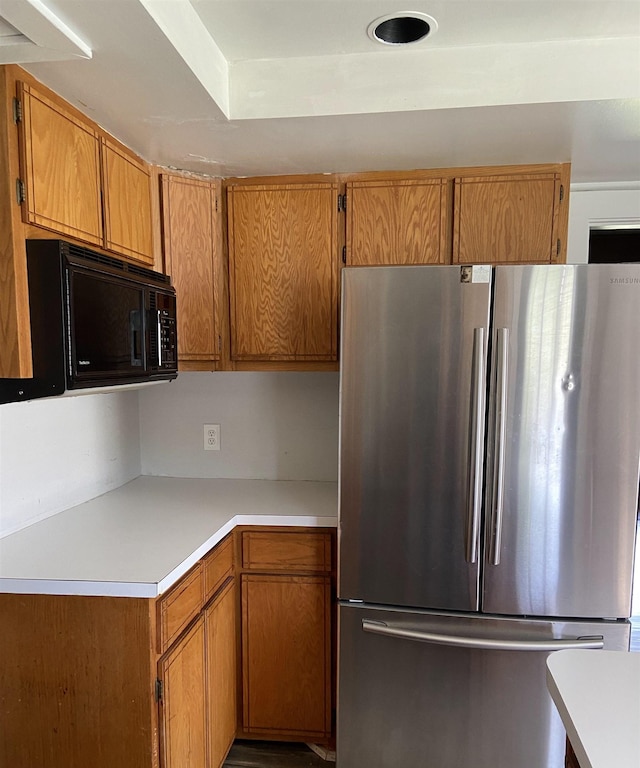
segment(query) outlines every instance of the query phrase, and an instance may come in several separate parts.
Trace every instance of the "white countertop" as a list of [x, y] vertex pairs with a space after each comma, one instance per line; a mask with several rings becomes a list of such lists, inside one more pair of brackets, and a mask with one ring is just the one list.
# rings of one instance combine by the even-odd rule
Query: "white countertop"
[[40, 594], [77, 594], [153, 598], [164, 592], [237, 525], [251, 525], [335, 527], [337, 523], [337, 483], [227, 479], [198, 479], [140, 476], [122, 487], [48, 518], [0, 540], [0, 592]]
[[581, 768], [637, 768], [640, 764], [640, 653], [597, 650], [565, 650], [550, 654], [547, 660], [547, 685], [559, 712]]

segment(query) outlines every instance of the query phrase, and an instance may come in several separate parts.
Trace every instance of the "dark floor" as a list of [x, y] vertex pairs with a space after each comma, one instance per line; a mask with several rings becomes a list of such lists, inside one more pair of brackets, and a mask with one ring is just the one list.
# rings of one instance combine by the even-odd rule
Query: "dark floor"
[[257, 742], [236, 740], [222, 768], [334, 768], [335, 762], [326, 762], [312, 751], [304, 744], [295, 744], [279, 742]]

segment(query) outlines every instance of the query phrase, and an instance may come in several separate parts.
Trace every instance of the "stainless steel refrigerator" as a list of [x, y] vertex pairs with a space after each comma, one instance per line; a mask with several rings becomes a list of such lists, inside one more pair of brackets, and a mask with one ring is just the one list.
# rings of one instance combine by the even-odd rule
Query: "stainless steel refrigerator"
[[343, 270], [341, 345], [338, 701], [337, 768], [562, 768], [566, 736], [545, 685], [545, 663], [549, 652], [561, 648], [627, 649], [640, 463], [640, 266], [634, 265], [441, 267], [437, 266], [353, 268]]

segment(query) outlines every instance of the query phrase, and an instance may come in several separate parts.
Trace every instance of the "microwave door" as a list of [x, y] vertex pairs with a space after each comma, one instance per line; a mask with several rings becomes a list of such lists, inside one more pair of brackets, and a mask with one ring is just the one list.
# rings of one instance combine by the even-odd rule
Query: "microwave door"
[[103, 382], [108, 383], [112, 379], [128, 376], [134, 379], [145, 375], [144, 289], [131, 282], [100, 273], [93, 273], [72, 269], [68, 275], [70, 282], [69, 321], [71, 332], [70, 387]]

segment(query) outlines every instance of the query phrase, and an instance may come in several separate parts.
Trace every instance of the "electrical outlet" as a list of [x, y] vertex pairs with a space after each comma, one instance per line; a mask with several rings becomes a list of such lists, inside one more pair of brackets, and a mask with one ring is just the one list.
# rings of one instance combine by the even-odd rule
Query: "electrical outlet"
[[220, 451], [220, 424], [203, 424], [204, 436], [204, 450]]

